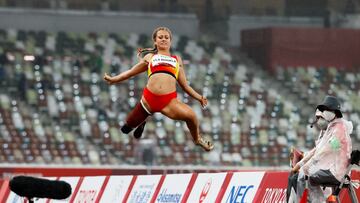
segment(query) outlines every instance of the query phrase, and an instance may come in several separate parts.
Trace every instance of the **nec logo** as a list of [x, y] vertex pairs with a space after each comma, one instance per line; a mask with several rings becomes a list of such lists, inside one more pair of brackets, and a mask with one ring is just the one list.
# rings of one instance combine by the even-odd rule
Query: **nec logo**
[[199, 203], [203, 203], [205, 199], [208, 194], [209, 191], [211, 187], [212, 181], [211, 177], [206, 183], [203, 188], [200, 195], [199, 202]]
[[250, 189], [254, 188], [254, 185], [248, 185], [250, 186], [242, 185], [240, 186], [233, 186], [229, 195], [226, 200], [226, 203], [245, 203], [245, 199], [246, 195]]

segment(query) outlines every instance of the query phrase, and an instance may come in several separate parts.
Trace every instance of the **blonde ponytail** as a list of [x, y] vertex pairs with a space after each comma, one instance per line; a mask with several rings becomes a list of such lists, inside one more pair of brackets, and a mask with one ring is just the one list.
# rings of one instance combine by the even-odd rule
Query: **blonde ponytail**
[[138, 48], [137, 52], [137, 56], [141, 58], [145, 55], [149, 53], [155, 53], [153, 54], [157, 53], [158, 49], [157, 51], [157, 47], [155, 44], [154, 48]]

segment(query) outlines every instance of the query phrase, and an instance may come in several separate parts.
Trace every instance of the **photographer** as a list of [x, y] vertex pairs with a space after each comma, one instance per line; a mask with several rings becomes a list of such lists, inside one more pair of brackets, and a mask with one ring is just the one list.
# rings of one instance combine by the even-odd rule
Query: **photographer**
[[305, 188], [305, 177], [309, 176], [309, 193], [308, 202], [316, 203], [319, 202], [324, 202], [330, 191], [324, 191], [321, 189], [321, 185], [332, 184], [339, 184], [342, 177], [346, 174], [346, 169], [349, 164], [350, 155], [352, 150], [351, 140], [350, 135], [352, 132], [353, 127], [351, 122], [344, 119], [340, 110], [340, 104], [337, 98], [332, 96], [326, 96], [322, 104], [318, 105], [316, 109], [316, 125], [320, 130], [319, 138], [314, 149], [309, 152], [293, 169], [294, 172], [300, 169], [297, 185], [297, 193], [298, 199], [300, 199]]

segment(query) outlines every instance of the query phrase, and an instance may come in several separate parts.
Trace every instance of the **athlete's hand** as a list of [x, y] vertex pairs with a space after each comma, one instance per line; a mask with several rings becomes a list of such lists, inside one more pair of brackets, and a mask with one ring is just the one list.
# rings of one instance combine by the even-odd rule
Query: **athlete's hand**
[[111, 85], [116, 83], [115, 82], [113, 79], [113, 77], [112, 77], [106, 73], [105, 73], [103, 78], [107, 83]]
[[207, 98], [203, 96], [201, 96], [201, 99], [199, 101], [202, 107], [205, 108], [207, 106], [208, 102]]

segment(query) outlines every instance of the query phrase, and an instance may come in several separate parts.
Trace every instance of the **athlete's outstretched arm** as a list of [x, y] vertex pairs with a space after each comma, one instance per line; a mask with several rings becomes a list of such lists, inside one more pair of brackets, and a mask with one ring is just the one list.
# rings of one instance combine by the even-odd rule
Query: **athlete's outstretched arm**
[[107, 81], [110, 85], [112, 84], [119, 83], [130, 78], [147, 70], [148, 60], [149, 62], [149, 57], [150, 53], [143, 58], [135, 65], [132, 68], [117, 75], [112, 77], [106, 73], [104, 75], [103, 79]]
[[179, 75], [178, 82], [181, 88], [189, 95], [200, 102], [201, 106], [204, 107], [206, 106], [208, 102], [206, 98], [198, 93], [188, 84], [185, 72], [184, 70], [182, 61], [180, 57], [178, 57], [180, 67], [179, 70]]

